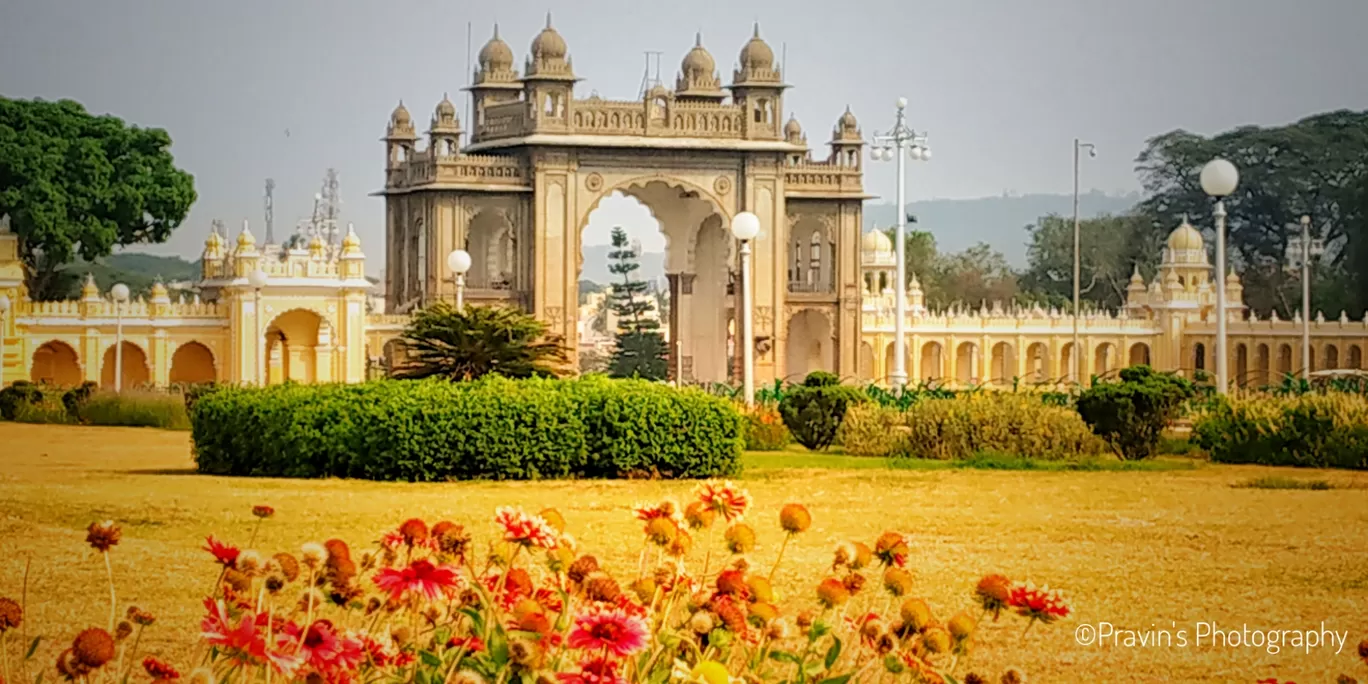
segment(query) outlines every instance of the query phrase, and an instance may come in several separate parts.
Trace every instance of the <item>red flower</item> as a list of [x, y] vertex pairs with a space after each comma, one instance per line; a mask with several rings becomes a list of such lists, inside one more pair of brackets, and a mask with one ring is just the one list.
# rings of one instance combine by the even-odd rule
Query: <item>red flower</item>
[[176, 680], [180, 678], [180, 673], [171, 665], [152, 656], [148, 656], [142, 663], [145, 670], [154, 680]]
[[252, 507], [252, 514], [257, 517], [263, 519], [272, 517], [275, 512], [274, 508], [268, 505], [257, 505]]
[[715, 481], [709, 481], [698, 485], [694, 492], [700, 502], [707, 508], [721, 515], [729, 522], [741, 520], [752, 502], [750, 496], [746, 490], [738, 488], [730, 481], [719, 483]]
[[637, 519], [644, 522], [649, 522], [655, 519], [663, 518], [678, 522], [682, 522], [682, 513], [679, 507], [674, 501], [667, 499], [655, 505], [645, 504], [638, 504], [633, 507], [634, 514]]
[[299, 654], [310, 667], [332, 680], [337, 675], [351, 672], [358, 666], [364, 655], [362, 642], [354, 637], [345, 637], [338, 635], [332, 623], [327, 620], [318, 620], [311, 625], [299, 643]]
[[209, 614], [201, 621], [201, 637], [209, 644], [231, 653], [238, 661], [264, 657], [266, 643], [258, 628], [258, 617], [254, 612], [244, 611], [235, 624], [223, 600], [205, 599], [204, 604]]
[[884, 566], [891, 566], [904, 567], [910, 550], [905, 538], [900, 534], [893, 532], [885, 532], [876, 541], [874, 556], [878, 558]]
[[1070, 614], [1071, 610], [1061, 592], [1044, 587], [1038, 588], [1029, 583], [1016, 585], [1012, 588], [1007, 605], [1016, 610], [1018, 614], [1033, 620], [1039, 620], [1047, 624]]
[[640, 617], [632, 615], [621, 609], [612, 609], [593, 609], [578, 616], [573, 629], [568, 636], [567, 643], [569, 647], [594, 652], [602, 650], [612, 652], [622, 658], [645, 648], [648, 630], [646, 622]]
[[209, 552], [214, 556], [217, 563], [227, 568], [235, 568], [237, 560], [241, 552], [237, 547], [222, 543], [216, 539], [212, 535], [207, 538], [207, 544], [203, 549]]
[[522, 511], [508, 507], [500, 507], [496, 512], [495, 522], [501, 525], [505, 531], [504, 540], [526, 546], [533, 546], [549, 549], [555, 548], [560, 535], [541, 517], [528, 514]]
[[470, 654], [484, 652], [486, 648], [485, 643], [477, 636], [459, 637], [453, 636], [447, 643], [447, 647], [457, 649], [463, 648]]
[[556, 676], [562, 684], [626, 684], [626, 680], [617, 671], [618, 663], [604, 658], [594, 658], [580, 663], [580, 672], [570, 673], [557, 673]]
[[397, 600], [409, 592], [419, 594], [431, 601], [437, 600], [441, 595], [454, 593], [463, 583], [456, 569], [446, 565], [435, 565], [427, 560], [420, 559], [411, 562], [409, 566], [402, 569], [383, 568], [372, 579], [379, 588], [389, 593], [390, 600]]

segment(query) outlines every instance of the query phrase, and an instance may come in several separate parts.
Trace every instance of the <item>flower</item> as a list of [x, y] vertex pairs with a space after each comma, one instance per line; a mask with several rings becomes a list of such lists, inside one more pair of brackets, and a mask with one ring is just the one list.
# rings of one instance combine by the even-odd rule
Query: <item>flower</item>
[[724, 664], [709, 660], [701, 662], [689, 672], [689, 679], [704, 684], [730, 684], [730, 675]]
[[727, 547], [733, 554], [745, 554], [754, 549], [756, 542], [756, 536], [754, 530], [746, 524], [739, 522], [728, 527], [724, 536]]
[[599, 565], [596, 558], [590, 555], [585, 555], [572, 562], [566, 572], [567, 577], [572, 581], [577, 582], [583, 582], [586, 578], [599, 570]]
[[818, 600], [824, 607], [830, 608], [840, 606], [847, 602], [850, 596], [848, 591], [840, 580], [835, 578], [827, 578], [819, 584], [816, 591]]
[[910, 572], [900, 567], [894, 566], [890, 566], [885, 571], [883, 577], [883, 583], [886, 590], [894, 597], [901, 597], [911, 592], [914, 584], [914, 579]]
[[948, 621], [947, 626], [949, 632], [956, 641], [962, 641], [971, 636], [976, 627], [976, 622], [973, 617], [962, 611], [955, 615]]
[[23, 617], [23, 611], [21, 606], [15, 601], [8, 598], [0, 597], [0, 634], [12, 629], [15, 629], [22, 625]]
[[301, 550], [301, 557], [304, 565], [311, 569], [317, 569], [322, 562], [328, 557], [328, 551], [324, 546], [313, 542], [302, 545]]
[[620, 657], [631, 655], [645, 647], [649, 628], [643, 618], [629, 614], [620, 608], [615, 607], [610, 609], [592, 609], [576, 617], [574, 626], [568, 637], [567, 643], [570, 648], [586, 650], [591, 652], [602, 651], [610, 651]]
[[298, 654], [308, 666], [321, 673], [334, 673], [354, 670], [359, 664], [364, 656], [363, 645], [360, 640], [349, 636], [339, 636], [330, 620], [316, 620], [308, 629], [300, 640]]
[[1062, 593], [1057, 590], [1052, 590], [1047, 586], [1036, 588], [1032, 583], [1014, 585], [1011, 590], [1008, 605], [1016, 610], [1018, 614], [1033, 620], [1038, 620], [1048, 624], [1059, 618], [1066, 617], [1072, 612]]
[[941, 627], [929, 627], [923, 635], [922, 640], [922, 644], [928, 652], [935, 654], [945, 653], [951, 648], [952, 642], [952, 638], [948, 631]]
[[261, 555], [255, 550], [245, 550], [240, 552], [236, 560], [235, 568], [249, 576], [255, 575], [263, 566], [263, 560]]
[[502, 507], [496, 510], [495, 522], [504, 528], [504, 540], [524, 546], [535, 546], [547, 549], [555, 548], [559, 535], [543, 518], [527, 514], [520, 510], [507, 507]]
[[747, 581], [744, 573], [738, 570], [724, 570], [716, 577], [716, 586], [718, 594], [734, 596], [742, 600], [747, 600], [750, 595], [750, 589], [747, 585]]
[[811, 526], [812, 520], [809, 512], [802, 504], [792, 503], [784, 506], [780, 512], [780, 527], [790, 534], [797, 534], [806, 531]]
[[998, 574], [990, 574], [980, 579], [975, 590], [975, 595], [985, 611], [993, 613], [995, 621], [998, 618], [1003, 608], [1006, 608], [1011, 597], [1011, 583], [1005, 576]]
[[580, 665], [579, 672], [556, 673], [556, 678], [563, 684], [627, 684], [627, 680], [622, 677], [617, 671], [618, 663], [605, 658], [595, 658], [584, 661]]
[[211, 535], [206, 540], [206, 546], [202, 548], [213, 555], [216, 562], [226, 568], [235, 568], [241, 552], [238, 548], [221, 542]]
[[930, 623], [932, 615], [929, 607], [924, 600], [916, 598], [910, 598], [903, 603], [900, 608], [900, 616], [906, 628], [915, 632], [921, 630]]
[[441, 521], [432, 526], [430, 530], [430, 537], [436, 544], [437, 549], [443, 553], [459, 558], [463, 558], [471, 539], [462, 526], [448, 521]]
[[710, 527], [718, 513], [709, 507], [705, 502], [699, 501], [693, 501], [685, 508], [684, 515], [685, 520], [690, 528], [696, 530]]
[[109, 549], [118, 544], [121, 538], [121, 529], [112, 521], [106, 521], [102, 523], [92, 523], [88, 526], [86, 541], [91, 547], [102, 553], [108, 552]]
[[621, 593], [620, 585], [613, 579], [605, 574], [600, 573], [584, 581], [585, 596], [590, 600], [611, 603], [617, 599]]
[[894, 565], [901, 567], [905, 565], [907, 557], [910, 552], [909, 546], [902, 535], [894, 532], [886, 532], [877, 539], [873, 554], [885, 566]]
[[662, 547], [668, 547], [675, 541], [680, 531], [676, 523], [669, 518], [652, 518], [647, 524], [645, 528], [646, 537], [650, 542]]
[[436, 565], [425, 559], [413, 560], [406, 568], [383, 568], [373, 578], [374, 583], [382, 590], [388, 592], [391, 600], [398, 600], [407, 593], [422, 595], [429, 601], [435, 601], [440, 595], [453, 593], [462, 586], [461, 578], [455, 568], [445, 565]]
[[565, 533], [566, 522], [561, 513], [556, 508], [546, 508], [539, 512], [538, 516], [545, 520], [549, 526], [553, 528], [558, 533]]
[[1023, 672], [1016, 668], [1009, 668], [1002, 676], [1000, 680], [1001, 684], [1026, 684], [1026, 678]]
[[142, 665], [145, 671], [155, 680], [167, 681], [180, 679], [180, 675], [179, 671], [171, 665], [153, 656], [148, 656], [142, 661]]
[[698, 500], [707, 508], [722, 516], [729, 522], [740, 521], [753, 501], [746, 490], [738, 488], [730, 481], [719, 483], [715, 481], [707, 481], [697, 486], [694, 493]]
[[79, 633], [73, 642], [71, 649], [72, 656], [76, 662], [88, 669], [98, 669], [115, 658], [117, 648], [114, 638], [105, 630], [97, 628], [89, 628]]
[[126, 612], [126, 617], [134, 624], [145, 627], [154, 624], [156, 619], [151, 613], [144, 611], [135, 606], [130, 606]]
[[655, 505], [645, 504], [638, 504], [633, 507], [634, 515], [640, 520], [648, 523], [653, 520], [662, 519], [673, 521], [681, 520], [679, 505], [672, 500], [666, 499]]
[[299, 563], [292, 555], [285, 553], [279, 553], [271, 557], [287, 582], [292, 582], [296, 580], [300, 573], [300, 567]]
[[479, 653], [484, 652], [486, 648], [485, 644], [479, 637], [473, 636], [465, 637], [451, 637], [447, 643], [447, 648], [463, 649], [468, 653]]
[[204, 605], [209, 613], [201, 622], [201, 638], [211, 646], [218, 646], [223, 650], [233, 652], [240, 659], [263, 656], [265, 649], [265, 642], [258, 630], [257, 614], [245, 611], [235, 625], [223, 600], [205, 599]]
[[263, 519], [269, 518], [273, 516], [275, 512], [274, 508], [268, 505], [255, 505], [252, 509], [252, 514], [256, 517]]

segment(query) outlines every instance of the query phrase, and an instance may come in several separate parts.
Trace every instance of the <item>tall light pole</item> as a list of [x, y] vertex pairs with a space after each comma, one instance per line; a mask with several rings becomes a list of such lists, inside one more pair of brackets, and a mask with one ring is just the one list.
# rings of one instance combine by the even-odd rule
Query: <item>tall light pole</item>
[[0, 294], [0, 389], [3, 389], [5, 385], [4, 378], [4, 368], [6, 333], [6, 322], [12, 304], [8, 295]]
[[746, 406], [753, 406], [755, 390], [754, 369], [754, 344], [752, 302], [752, 288], [750, 270], [750, 241], [758, 235], [761, 226], [759, 218], [753, 212], [745, 211], [738, 214], [732, 219], [731, 228], [733, 235], [740, 243], [739, 255], [741, 279], [740, 288], [740, 308], [742, 312], [741, 320], [740, 341], [743, 357], [743, 393]]
[[472, 266], [472, 258], [468, 252], [460, 248], [449, 253], [447, 257], [448, 268], [452, 271], [455, 288], [455, 304], [458, 311], [464, 310], [464, 302], [465, 275]]
[[907, 222], [905, 192], [905, 162], [907, 158], [920, 161], [930, 161], [932, 152], [926, 147], [926, 135], [918, 134], [905, 124], [906, 98], [899, 98], [896, 103], [897, 109], [894, 127], [886, 134], [874, 134], [870, 149], [871, 160], [891, 161], [896, 157], [897, 185], [896, 189], [897, 235], [895, 242], [896, 262], [894, 366], [890, 376], [890, 384], [897, 389], [905, 388], [908, 378], [906, 366], [906, 297], [907, 283], [905, 247], [907, 236]]
[[264, 387], [266, 383], [265, 358], [266, 349], [263, 326], [264, 313], [261, 304], [261, 293], [268, 281], [268, 275], [259, 267], [248, 275], [248, 281], [254, 292], [255, 351], [256, 363], [256, 382], [259, 387]]
[[1081, 271], [1080, 204], [1080, 151], [1087, 148], [1090, 157], [1095, 158], [1097, 153], [1095, 144], [1084, 143], [1075, 137], [1073, 153], [1073, 278], [1072, 286], [1073, 293], [1073, 312], [1072, 373], [1076, 383], [1082, 384], [1081, 370], [1082, 350], [1080, 337]]
[[123, 304], [128, 301], [130, 294], [129, 289], [125, 284], [117, 283], [111, 287], [111, 293], [114, 303], [116, 318], [115, 372], [115, 392], [119, 394], [122, 390], [123, 370], [123, 325], [122, 321], [123, 313]]
[[1299, 267], [1301, 271], [1302, 299], [1302, 376], [1307, 379], [1311, 370], [1310, 323], [1310, 287], [1311, 271], [1310, 266], [1312, 258], [1320, 256], [1324, 251], [1323, 241], [1310, 239], [1311, 216], [1303, 215], [1300, 220], [1301, 236], [1288, 241], [1287, 257], [1292, 267]]
[[1215, 280], [1217, 319], [1217, 337], [1215, 353], [1218, 394], [1226, 394], [1228, 390], [1228, 365], [1226, 291], [1224, 279], [1226, 269], [1225, 238], [1227, 214], [1223, 200], [1235, 191], [1239, 178], [1238, 170], [1231, 162], [1218, 158], [1207, 163], [1201, 171], [1200, 182], [1204, 191], [1216, 201], [1213, 212], [1216, 230], [1216, 276]]

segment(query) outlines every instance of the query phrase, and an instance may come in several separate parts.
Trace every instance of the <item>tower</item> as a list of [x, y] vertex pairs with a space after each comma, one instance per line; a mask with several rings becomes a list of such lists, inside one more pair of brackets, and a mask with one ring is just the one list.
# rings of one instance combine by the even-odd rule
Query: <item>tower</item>
[[568, 131], [575, 76], [565, 40], [553, 27], [548, 12], [546, 26], [533, 40], [523, 79], [524, 100], [528, 103], [528, 114], [533, 129], [540, 131]]
[[492, 38], [483, 46], [478, 55], [478, 67], [473, 75], [473, 84], [466, 89], [471, 93], [473, 110], [472, 143], [480, 140], [480, 129], [486, 122], [486, 112], [491, 107], [518, 101], [523, 85], [514, 66], [514, 55], [507, 43], [500, 38], [498, 27], [496, 23]]
[[429, 150], [437, 157], [453, 156], [459, 153], [461, 143], [462, 129], [456, 114], [455, 106], [445, 93], [442, 100], [436, 107], [428, 133], [429, 139]]
[[714, 103], [720, 103], [726, 96], [715, 68], [715, 62], [709, 51], [703, 47], [700, 32], [695, 36], [695, 46], [684, 56], [676, 82], [675, 95], [678, 99]]
[[758, 24], [756, 22], [752, 38], [743, 48], [739, 56], [739, 68], [734, 71], [733, 82], [728, 88], [732, 91], [733, 101], [745, 109], [744, 130], [746, 139], [778, 139], [780, 135], [779, 118], [783, 110], [782, 101], [783, 92], [788, 86], [782, 83], [780, 67], [774, 63], [774, 52], [760, 36]]
[[862, 157], [861, 153], [864, 143], [860, 129], [856, 118], [847, 105], [846, 110], [839, 119], [833, 130], [832, 139], [829, 144], [831, 148], [831, 163], [839, 167], [857, 170], [861, 167]]
[[402, 172], [402, 167], [412, 156], [417, 135], [412, 122], [411, 115], [401, 100], [393, 112], [385, 136], [382, 141], [386, 143], [386, 167], [387, 181], [391, 183], [398, 180], [397, 176]]

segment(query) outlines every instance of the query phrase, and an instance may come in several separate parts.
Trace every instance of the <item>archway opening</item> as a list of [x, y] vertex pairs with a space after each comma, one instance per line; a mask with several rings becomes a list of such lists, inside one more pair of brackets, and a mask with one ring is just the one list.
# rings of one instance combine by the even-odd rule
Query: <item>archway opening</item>
[[1271, 358], [1269, 346], [1261, 343], [1256, 346], [1255, 355], [1255, 382], [1259, 385], [1267, 385], [1270, 383], [1271, 371]]
[[266, 331], [267, 380], [269, 384], [278, 384], [289, 381], [307, 384], [316, 382], [320, 377], [330, 377], [330, 372], [319, 373], [321, 363], [329, 363], [328, 355], [319, 356], [319, 348], [331, 343], [329, 329], [324, 319], [316, 312], [304, 309], [292, 309], [279, 315], [272, 320]]
[[1249, 374], [1250, 376], [1248, 346], [1244, 343], [1238, 343], [1235, 347], [1235, 381], [1237, 386], [1243, 387], [1249, 384]]
[[1027, 349], [1027, 375], [1032, 383], [1042, 383], [1050, 380], [1050, 368], [1048, 348], [1044, 343], [1037, 342], [1029, 345]]
[[807, 293], [830, 293], [835, 291], [835, 238], [820, 220], [806, 216], [791, 227], [787, 249], [789, 291]]
[[[122, 389], [133, 389], [150, 384], [150, 371], [145, 353], [141, 347], [125, 339], [122, 343]], [[107, 389], [115, 389], [116, 367], [119, 363], [115, 345], [110, 345], [105, 351], [103, 356], [101, 378], [101, 387]]]
[[989, 381], [994, 384], [1005, 385], [1010, 385], [1016, 376], [1016, 355], [1014, 347], [1006, 342], [999, 342], [992, 347]]
[[1193, 366], [1194, 370], [1202, 371], [1206, 371], [1206, 348], [1204, 343], [1197, 342], [1193, 348]]
[[982, 380], [979, 371], [979, 356], [981, 352], [976, 344], [972, 342], [962, 342], [956, 350], [956, 382], [963, 386], [979, 384]]
[[1347, 355], [1347, 368], [1354, 369], [1363, 369], [1362, 348], [1356, 344], [1349, 347]]
[[216, 379], [216, 369], [215, 362], [212, 352], [203, 344], [193, 341], [180, 345], [172, 355], [169, 373], [169, 381], [173, 384], [191, 385], [213, 383]]
[[[944, 351], [942, 345], [937, 342], [928, 342], [923, 345], [921, 352], [920, 375], [923, 381], [929, 382], [941, 380], [945, 378]], [[890, 343], [890, 358], [892, 358], [892, 347]]]
[[45, 343], [36, 349], [33, 355], [30, 376], [31, 382], [61, 387], [74, 387], [80, 385], [83, 380], [79, 357], [76, 351], [66, 343], [54, 340]]
[[834, 342], [831, 324], [827, 317], [820, 312], [810, 309], [805, 309], [796, 313], [790, 318], [787, 328], [787, 340], [786, 379], [793, 382], [799, 382], [810, 372], [821, 370], [835, 373], [834, 354]]
[[1330, 344], [1325, 346], [1324, 368], [1329, 370], [1338, 369], [1339, 365], [1339, 353], [1338, 348], [1335, 344]]
[[471, 257], [471, 266], [466, 278], [466, 287], [472, 290], [512, 290], [518, 283], [518, 274], [526, 272], [524, 265], [520, 263], [519, 248], [520, 236], [516, 232], [513, 224], [501, 209], [485, 209], [471, 219], [468, 230], [466, 249]]
[[1061, 346], [1060, 361], [1060, 367], [1059, 374], [1065, 383], [1075, 383], [1079, 382], [1077, 372], [1082, 369], [1075, 369], [1075, 348], [1073, 342], [1068, 342]]
[[1094, 351], [1094, 358], [1093, 373], [1100, 377], [1106, 377], [1116, 370], [1118, 364], [1116, 346], [1110, 342], [1099, 344]]
[[1146, 365], [1152, 365], [1150, 348], [1148, 344], [1141, 342], [1132, 344], [1129, 351], [1129, 366]]
[[1291, 345], [1287, 344], [1282, 344], [1279, 349], [1278, 361], [1277, 368], [1279, 376], [1276, 380], [1280, 382], [1283, 378], [1292, 374], [1294, 370], [1293, 361], [1293, 353]]

